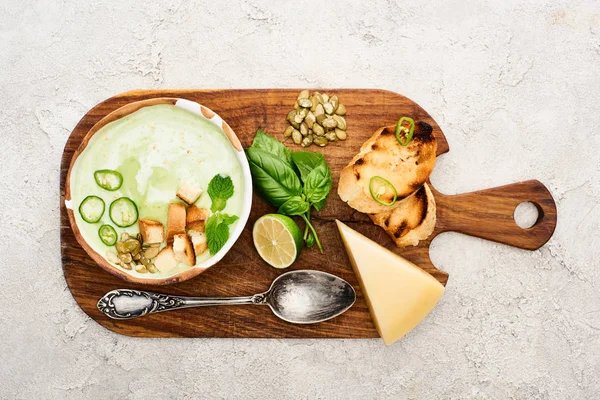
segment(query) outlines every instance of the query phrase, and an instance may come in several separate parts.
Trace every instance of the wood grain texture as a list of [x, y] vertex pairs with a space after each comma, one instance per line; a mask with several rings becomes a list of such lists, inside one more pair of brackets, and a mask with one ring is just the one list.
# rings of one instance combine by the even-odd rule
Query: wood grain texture
[[[443, 195], [432, 188], [438, 205], [436, 229], [430, 238], [415, 247], [397, 249], [384, 231], [373, 224], [367, 216], [349, 207], [337, 197], [337, 181], [341, 170], [358, 151], [363, 142], [382, 126], [394, 124], [400, 115], [409, 115], [432, 125], [438, 142], [438, 154], [448, 152], [448, 144], [438, 125], [422, 108], [402, 95], [382, 90], [348, 89], [321, 90], [328, 93], [336, 93], [347, 107], [348, 140], [322, 148], [311, 147], [311, 150], [323, 152], [332, 170], [334, 185], [325, 208], [314, 216], [314, 223], [325, 248], [325, 254], [321, 255], [316, 248], [305, 249], [291, 269], [317, 269], [337, 275], [351, 283], [357, 291], [357, 301], [351, 309], [335, 319], [314, 325], [294, 325], [279, 320], [264, 306], [211, 307], [182, 310], [125, 321], [110, 320], [97, 310], [96, 303], [101, 296], [113, 289], [125, 287], [192, 296], [240, 296], [263, 292], [282, 271], [268, 267], [260, 258], [252, 245], [251, 228], [256, 218], [275, 210], [255, 195], [249, 222], [234, 247], [219, 264], [193, 279], [170, 286], [144, 286], [125, 282], [100, 269], [75, 240], [64, 205], [65, 181], [71, 158], [85, 135], [93, 125], [109, 113], [131, 102], [158, 97], [178, 97], [195, 101], [212, 109], [228, 122], [245, 147], [249, 146], [257, 129], [261, 128], [281, 139], [286, 125], [285, 116], [292, 107], [299, 89], [266, 89], [262, 90], [181, 90], [135, 91], [118, 95], [99, 104], [88, 112], [74, 129], [64, 149], [61, 167], [61, 246], [64, 275], [75, 300], [87, 314], [103, 326], [120, 334], [143, 337], [228, 337], [251, 338], [372, 338], [378, 336], [334, 223], [336, 218], [415, 263], [445, 284], [449, 275], [433, 266], [429, 257], [429, 245], [437, 233], [455, 231], [527, 249], [537, 249], [550, 238], [556, 225], [556, 207], [548, 190], [538, 181], [529, 181], [487, 190], [452, 196]], [[520, 229], [513, 220], [514, 208], [523, 201], [533, 201], [542, 212], [535, 225], [528, 229]], [[288, 142], [292, 149], [298, 147]]]

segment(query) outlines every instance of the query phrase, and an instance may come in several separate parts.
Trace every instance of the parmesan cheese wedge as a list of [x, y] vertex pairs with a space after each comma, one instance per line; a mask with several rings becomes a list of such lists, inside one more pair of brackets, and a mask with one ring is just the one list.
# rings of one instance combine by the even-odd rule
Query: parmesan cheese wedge
[[412, 263], [362, 235], [341, 222], [336, 222], [353, 268], [358, 279], [372, 317], [379, 333], [387, 346], [401, 338], [419, 324], [429, 313], [438, 302], [444, 291], [444, 286], [432, 276]]

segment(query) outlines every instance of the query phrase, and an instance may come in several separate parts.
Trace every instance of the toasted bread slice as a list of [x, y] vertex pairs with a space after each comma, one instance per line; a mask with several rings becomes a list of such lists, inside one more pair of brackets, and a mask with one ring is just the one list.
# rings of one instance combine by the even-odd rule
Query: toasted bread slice
[[144, 243], [160, 243], [164, 241], [164, 232], [163, 225], [161, 222], [148, 219], [139, 219], [138, 222], [139, 230]]
[[[420, 188], [429, 177], [435, 165], [437, 145], [431, 126], [424, 122], [416, 122], [413, 137], [408, 146], [401, 146], [395, 136], [395, 126], [384, 127], [376, 131], [373, 136], [364, 143], [360, 151], [341, 172], [338, 188], [339, 197], [353, 208], [361, 212], [372, 214], [372, 213], [387, 212], [399, 206], [399, 202], [391, 206], [383, 205], [374, 200], [370, 193], [369, 186], [372, 177], [377, 176], [384, 178], [394, 186], [397, 192], [397, 200], [402, 200]], [[387, 193], [379, 199], [385, 203], [390, 203], [393, 198], [393, 193]]]
[[174, 234], [173, 249], [175, 255], [175, 259], [179, 262], [183, 262], [189, 266], [194, 266], [196, 262], [194, 250], [192, 242], [190, 238], [187, 234], [183, 233], [184, 234]]
[[193, 246], [194, 250], [196, 256], [199, 256], [207, 250], [207, 241], [205, 233], [199, 231], [193, 230], [189, 230], [188, 233], [192, 241]]
[[400, 202], [400, 205], [394, 209], [387, 212], [370, 215], [370, 217], [375, 224], [380, 226], [387, 232], [398, 247], [415, 246], [422, 240], [427, 239], [434, 230], [436, 221], [436, 205], [435, 200], [429, 186], [425, 183], [420, 189], [410, 196]]
[[194, 186], [188, 182], [185, 181], [176, 194], [180, 199], [184, 201], [188, 204], [191, 205], [196, 202], [203, 192], [203, 190]]
[[192, 204], [187, 210], [186, 221], [186, 227], [188, 230], [192, 230], [201, 232], [205, 232], [205, 227], [206, 221], [210, 215], [210, 211], [204, 208], [200, 208]]
[[165, 246], [159, 253], [154, 260], [154, 264], [159, 271], [163, 273], [168, 272], [177, 266], [177, 261], [172, 246]]
[[185, 233], [186, 219], [186, 209], [184, 204], [178, 203], [170, 203], [168, 208], [167, 231], [167, 243], [172, 243], [173, 237], [176, 234]]

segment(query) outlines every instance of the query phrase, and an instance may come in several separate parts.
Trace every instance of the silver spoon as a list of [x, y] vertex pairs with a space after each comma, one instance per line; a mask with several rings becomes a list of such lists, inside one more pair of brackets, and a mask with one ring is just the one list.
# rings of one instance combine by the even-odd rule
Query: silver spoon
[[119, 289], [108, 292], [99, 300], [97, 306], [100, 311], [109, 317], [115, 319], [131, 319], [154, 313], [192, 307], [222, 305], [268, 305], [276, 316], [285, 321], [298, 324], [308, 324], [321, 322], [336, 317], [350, 308], [355, 301], [356, 296], [353, 287], [346, 281], [336, 276], [323, 272], [311, 270], [300, 270], [286, 273], [281, 275], [272, 282], [270, 289], [266, 292], [252, 296], [224, 298], [194, 297], [185, 297], [128, 289]]

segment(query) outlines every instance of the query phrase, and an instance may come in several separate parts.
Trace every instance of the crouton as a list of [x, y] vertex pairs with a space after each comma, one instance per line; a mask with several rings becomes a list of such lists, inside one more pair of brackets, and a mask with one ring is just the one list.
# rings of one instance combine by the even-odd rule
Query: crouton
[[175, 257], [175, 254], [171, 246], [167, 246], [161, 250], [154, 260], [154, 265], [160, 272], [164, 273], [168, 272], [177, 266], [177, 261]]
[[167, 243], [172, 243], [173, 237], [176, 234], [185, 233], [186, 217], [186, 209], [184, 205], [180, 203], [170, 203], [168, 209], [167, 232]]
[[194, 250], [196, 256], [199, 256], [207, 250], [207, 239], [205, 233], [194, 230], [187, 231], [191, 238]]
[[173, 250], [175, 255], [175, 259], [179, 262], [183, 262], [189, 266], [194, 266], [196, 263], [195, 255], [191, 239], [186, 233], [174, 235]]
[[188, 208], [186, 218], [186, 226], [188, 230], [192, 230], [201, 232], [205, 232], [205, 225], [210, 213], [209, 209], [200, 208], [193, 205]]
[[185, 181], [176, 194], [180, 199], [184, 201], [190, 205], [194, 204], [196, 202], [203, 192], [203, 190], [194, 186], [186, 181]]
[[164, 241], [164, 232], [162, 223], [154, 220], [146, 219], [139, 219], [138, 222], [139, 230], [144, 243], [160, 243]]

